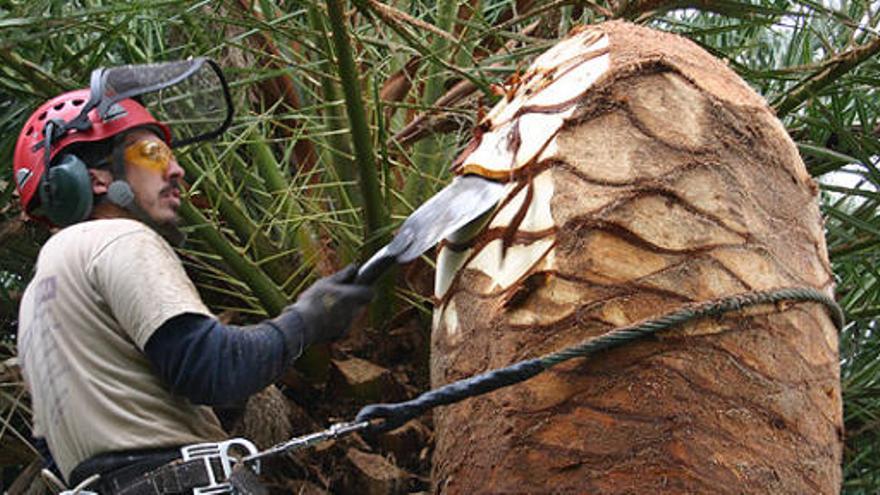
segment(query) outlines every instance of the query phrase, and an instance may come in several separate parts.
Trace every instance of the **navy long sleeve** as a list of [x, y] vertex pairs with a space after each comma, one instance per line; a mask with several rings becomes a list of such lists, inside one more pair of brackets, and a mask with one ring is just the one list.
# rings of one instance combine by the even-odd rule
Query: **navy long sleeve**
[[171, 392], [187, 398], [194, 403], [215, 406], [239, 403], [278, 379], [308, 344], [307, 334], [302, 319], [295, 311], [287, 311], [277, 318], [247, 327], [226, 326], [215, 319], [203, 315], [183, 314], [170, 319], [154, 332], [145, 345], [145, 353]]

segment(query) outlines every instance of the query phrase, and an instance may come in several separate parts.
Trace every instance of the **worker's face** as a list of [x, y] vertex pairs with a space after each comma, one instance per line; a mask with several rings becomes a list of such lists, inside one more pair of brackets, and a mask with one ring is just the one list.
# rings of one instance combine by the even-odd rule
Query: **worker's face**
[[136, 130], [127, 135], [124, 142], [124, 155], [127, 181], [133, 191], [136, 205], [157, 225], [176, 225], [178, 218], [178, 209], [180, 205], [180, 192], [179, 185], [184, 173], [170, 149], [160, 137], [148, 130]]

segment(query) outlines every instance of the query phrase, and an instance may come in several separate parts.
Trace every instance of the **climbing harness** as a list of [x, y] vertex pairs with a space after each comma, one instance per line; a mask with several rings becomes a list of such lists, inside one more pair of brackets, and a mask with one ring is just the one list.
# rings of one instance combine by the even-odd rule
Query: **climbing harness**
[[[193, 488], [193, 495], [200, 495], [234, 493], [233, 488], [229, 481], [233, 471], [233, 467], [239, 460], [230, 453], [236, 448], [244, 450], [249, 456], [256, 455], [258, 451], [254, 444], [248, 440], [241, 438], [236, 438], [225, 441], [214, 443], [204, 443], [186, 446], [181, 449], [183, 461], [200, 460], [205, 470], [208, 474], [208, 484]], [[211, 461], [219, 461], [222, 470], [220, 478], [215, 474]], [[260, 473], [260, 465], [257, 461], [249, 465], [255, 475]]]
[[194, 444], [182, 447], [178, 459], [153, 469], [142, 475], [137, 475], [111, 481], [114, 477], [112, 473], [108, 475], [94, 474], [80, 482], [74, 487], [69, 489], [48, 469], [42, 470], [42, 475], [49, 485], [60, 491], [58, 495], [96, 495], [110, 492], [119, 495], [160, 495], [170, 493], [190, 492], [194, 495], [215, 495], [231, 493], [241, 493], [252, 494], [263, 493], [259, 488], [242, 490], [241, 485], [254, 485], [248, 478], [260, 474], [260, 463], [258, 459], [247, 464], [247, 468], [237, 476], [233, 476], [241, 459], [258, 454], [258, 449], [251, 441], [241, 438], [235, 438], [224, 441]]

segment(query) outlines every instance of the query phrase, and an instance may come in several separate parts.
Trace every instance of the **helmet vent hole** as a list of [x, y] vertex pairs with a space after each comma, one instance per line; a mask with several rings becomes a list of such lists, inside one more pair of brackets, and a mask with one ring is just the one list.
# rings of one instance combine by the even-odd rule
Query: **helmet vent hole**
[[47, 112], [43, 112], [38, 116], [38, 120], [42, 121], [46, 119], [47, 115]]
[[32, 135], [34, 131], [34, 127], [32, 126], [30, 126], [27, 130], [25, 134], [29, 136]]
[[85, 100], [81, 99], [76, 99], [71, 102], [74, 106], [79, 106], [83, 104]]
[[66, 103], [62, 102], [57, 104], [52, 108], [57, 111], [61, 110], [64, 106], [65, 104]]

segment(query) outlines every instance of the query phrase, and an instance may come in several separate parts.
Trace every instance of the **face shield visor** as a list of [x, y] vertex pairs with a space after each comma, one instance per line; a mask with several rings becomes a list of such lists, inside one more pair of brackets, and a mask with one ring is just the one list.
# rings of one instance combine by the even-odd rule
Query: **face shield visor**
[[233, 107], [227, 82], [218, 64], [212, 60], [201, 57], [188, 60], [150, 64], [130, 65], [108, 68], [99, 68], [92, 73], [90, 84], [91, 96], [89, 103], [94, 105], [101, 119], [106, 121], [114, 119], [121, 108], [116, 103], [128, 98], [136, 99], [159, 121], [167, 125], [171, 133], [171, 147], [178, 147], [216, 138], [230, 126], [233, 115]]
[[[70, 120], [50, 119], [46, 124], [43, 140], [33, 151], [43, 148], [45, 166], [48, 171], [53, 144], [72, 131], [97, 133], [101, 138], [109, 138], [114, 134], [150, 122], [163, 122], [168, 128], [171, 135], [170, 147], [178, 147], [216, 138], [231, 125], [233, 114], [233, 107], [229, 88], [222, 71], [217, 63], [210, 59], [202, 57], [181, 61], [100, 68], [93, 71], [90, 80], [89, 98], [79, 114]], [[123, 100], [132, 98], [148, 110], [149, 115], [128, 115]]]

